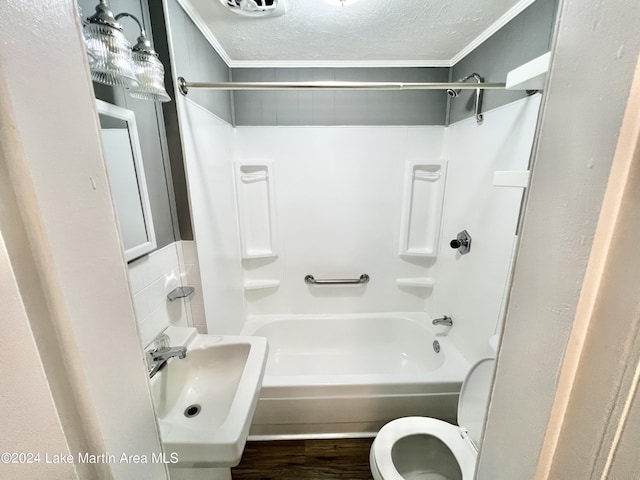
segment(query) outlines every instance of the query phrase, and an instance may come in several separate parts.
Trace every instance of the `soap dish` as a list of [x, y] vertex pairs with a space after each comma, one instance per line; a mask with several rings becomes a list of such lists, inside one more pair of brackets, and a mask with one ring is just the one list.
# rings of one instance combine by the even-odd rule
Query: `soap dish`
[[182, 287], [177, 287], [168, 293], [167, 297], [170, 302], [172, 302], [178, 299], [185, 298], [189, 297], [194, 294], [196, 288], [187, 286], [180, 286]]

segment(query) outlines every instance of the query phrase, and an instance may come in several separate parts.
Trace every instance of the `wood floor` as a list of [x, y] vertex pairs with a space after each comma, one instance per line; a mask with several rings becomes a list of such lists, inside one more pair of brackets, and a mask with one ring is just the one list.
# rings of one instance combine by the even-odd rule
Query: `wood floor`
[[369, 464], [369, 451], [373, 438], [364, 439], [308, 440], [273, 441], [247, 442], [241, 462], [238, 466], [232, 469], [233, 480], [372, 480]]

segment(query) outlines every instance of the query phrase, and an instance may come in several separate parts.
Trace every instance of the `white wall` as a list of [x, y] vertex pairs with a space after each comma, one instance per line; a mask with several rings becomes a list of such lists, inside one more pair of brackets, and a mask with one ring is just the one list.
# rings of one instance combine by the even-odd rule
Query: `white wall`
[[200, 266], [204, 308], [208, 332], [219, 334], [236, 334], [240, 332], [245, 318], [235, 196], [234, 191], [232, 163], [233, 148], [231, 126], [202, 107], [183, 97], [177, 97], [178, 109], [187, 175], [197, 254]]
[[[406, 161], [418, 160], [431, 164], [440, 164], [444, 127], [239, 127], [234, 130], [235, 159], [239, 161], [273, 161], [278, 239], [275, 244], [279, 257], [270, 259], [249, 259], [243, 261], [245, 280], [280, 280], [279, 289], [247, 291], [246, 296], [248, 314], [423, 311], [427, 290], [411, 288], [399, 288], [395, 279], [409, 277], [425, 277], [429, 272], [432, 261], [422, 258], [399, 258], [400, 220]], [[327, 287], [309, 286], [303, 282], [305, 275], [311, 274], [318, 278], [357, 278], [364, 273], [370, 274], [371, 280], [366, 286], [345, 286]]]
[[[564, 0], [561, 5], [550, 75], [544, 95], [543, 114], [536, 150], [533, 174], [502, 342], [496, 369], [496, 378], [478, 468], [478, 479], [533, 479], [555, 392], [558, 378], [571, 328], [604, 192], [608, 177], [631, 81], [640, 48], [637, 26], [640, 21], [640, 3], [615, 0], [604, 3], [594, 0]], [[616, 356], [618, 345], [612, 345], [611, 354]], [[579, 448], [571, 451], [579, 456]]]
[[[494, 171], [510, 171], [527, 170], [536, 124], [541, 95], [535, 95], [484, 113], [484, 123], [479, 127], [473, 117], [453, 124], [447, 128], [444, 146], [444, 155], [449, 164], [442, 236], [437, 264], [437, 279], [432, 296], [428, 299], [427, 310], [432, 316], [450, 315], [455, 324], [448, 334], [471, 363], [487, 355], [487, 339], [495, 333], [510, 266], [523, 188], [493, 186]], [[461, 255], [448, 244], [464, 228], [472, 236], [472, 248], [468, 254]]]

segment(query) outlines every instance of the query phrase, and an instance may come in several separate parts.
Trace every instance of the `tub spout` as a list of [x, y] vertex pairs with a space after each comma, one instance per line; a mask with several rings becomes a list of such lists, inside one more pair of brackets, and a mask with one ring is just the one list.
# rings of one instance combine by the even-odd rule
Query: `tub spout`
[[442, 316], [444, 317], [434, 319], [432, 322], [433, 325], [439, 325], [452, 326], [453, 322], [452, 318], [446, 315]]

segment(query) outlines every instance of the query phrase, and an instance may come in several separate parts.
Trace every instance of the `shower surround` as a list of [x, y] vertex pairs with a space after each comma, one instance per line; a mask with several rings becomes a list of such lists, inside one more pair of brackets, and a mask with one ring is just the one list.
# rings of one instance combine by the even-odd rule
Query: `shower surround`
[[[468, 365], [486, 354], [487, 339], [496, 332], [511, 263], [523, 188], [493, 186], [495, 171], [527, 171], [540, 99], [539, 94], [487, 112], [480, 127], [472, 117], [449, 126], [233, 127], [189, 99], [177, 98], [209, 334], [236, 334], [241, 332], [267, 336], [270, 343], [270, 358], [253, 434], [259, 435], [368, 434], [382, 421], [410, 413], [452, 419], [458, 389]], [[374, 352], [384, 352], [381, 334], [401, 353], [418, 352], [417, 343], [428, 352], [435, 338], [442, 344], [442, 361], [417, 361], [423, 371], [398, 384], [398, 372], [386, 372]], [[374, 416], [347, 423], [338, 412], [345, 411], [335, 398], [363, 399], [364, 394]], [[305, 275], [321, 279], [359, 278], [363, 273], [371, 278], [365, 285], [307, 285]], [[474, 238], [471, 252], [463, 257], [449, 247], [449, 240], [466, 228]], [[453, 327], [431, 327], [430, 318], [446, 314], [454, 318]], [[418, 389], [431, 398], [412, 404], [410, 398]], [[314, 358], [313, 367], [283, 375], [286, 365], [298, 370]], [[321, 370], [337, 360], [344, 373]], [[315, 417], [312, 410], [335, 413], [335, 419]], [[401, 406], [428, 405], [428, 412]], [[293, 415], [288, 425], [281, 415]], [[363, 352], [372, 354], [368, 361]]]

